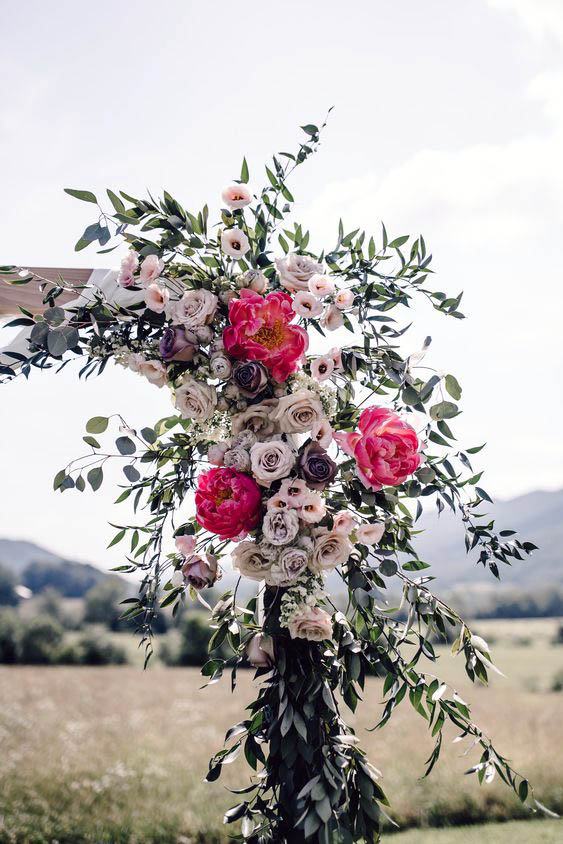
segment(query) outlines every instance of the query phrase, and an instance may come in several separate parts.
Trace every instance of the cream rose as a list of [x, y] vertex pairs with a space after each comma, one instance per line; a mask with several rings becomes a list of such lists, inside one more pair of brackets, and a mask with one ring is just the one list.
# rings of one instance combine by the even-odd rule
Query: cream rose
[[277, 546], [286, 545], [293, 541], [297, 535], [299, 530], [299, 519], [295, 510], [275, 510], [271, 509], [266, 511], [263, 522], [262, 529], [266, 541], [273, 545]]
[[230, 360], [224, 354], [216, 354], [211, 357], [210, 364], [210, 370], [212, 377], [216, 378], [220, 380], [225, 380], [229, 378], [232, 372], [232, 365]]
[[127, 365], [131, 370], [140, 374], [147, 378], [151, 382], [160, 388], [166, 383], [167, 377], [167, 371], [166, 367], [162, 362], [155, 360], [147, 360], [141, 353], [131, 353], [127, 359]]
[[253, 405], [232, 417], [232, 429], [234, 436], [248, 430], [255, 434], [258, 440], [263, 440], [278, 432], [279, 429], [277, 423], [273, 420], [272, 415], [278, 403], [277, 400], [269, 399], [259, 404]]
[[318, 423], [325, 418], [323, 408], [317, 394], [307, 389], [301, 389], [294, 393], [280, 398], [276, 409], [272, 415], [272, 420], [278, 423], [281, 431], [285, 433], [301, 433], [309, 431]]
[[345, 534], [337, 531], [329, 531], [323, 528], [323, 532], [316, 536], [311, 560], [309, 564], [310, 568], [317, 573], [333, 570], [337, 566], [342, 565], [346, 563], [353, 549], [352, 545]]
[[184, 418], [193, 420], [197, 422], [203, 422], [208, 420], [212, 416], [217, 404], [217, 394], [215, 388], [203, 382], [198, 381], [190, 375], [186, 375], [183, 380], [181, 386], [176, 389], [175, 398], [175, 406]]
[[255, 668], [266, 668], [272, 665], [274, 658], [274, 642], [271, 636], [261, 633], [257, 633], [249, 640], [246, 646], [246, 656], [251, 665]]
[[216, 295], [210, 291], [204, 288], [186, 291], [180, 299], [170, 303], [167, 313], [169, 317], [174, 324], [180, 324], [192, 329], [208, 325], [212, 320], [215, 314], [217, 308], [218, 300]]
[[307, 568], [308, 560], [308, 555], [304, 549], [293, 546], [282, 548], [277, 560], [272, 566], [265, 579], [268, 585], [273, 586], [285, 587], [293, 583], [300, 574]]
[[288, 626], [291, 638], [303, 638], [313, 641], [321, 641], [331, 638], [332, 634], [332, 623], [330, 615], [319, 607], [311, 607], [307, 605], [301, 605], [294, 614]]
[[254, 477], [260, 485], [269, 487], [273, 481], [288, 477], [295, 464], [295, 454], [288, 444], [280, 440], [275, 440], [266, 442], [257, 442], [251, 448], [250, 452], [251, 470]]
[[226, 451], [223, 456], [223, 465], [228, 468], [232, 468], [238, 471], [247, 472], [250, 467], [250, 457], [248, 451], [240, 446], [235, 446]]
[[309, 279], [314, 275], [322, 272], [322, 266], [307, 256], [299, 255], [293, 253], [285, 258], [275, 260], [276, 267], [283, 287], [290, 291], [307, 291]]
[[260, 581], [264, 579], [272, 564], [272, 560], [263, 554], [259, 545], [251, 541], [243, 541], [238, 543], [232, 553], [231, 557], [233, 568], [237, 569], [241, 575], [253, 580]]

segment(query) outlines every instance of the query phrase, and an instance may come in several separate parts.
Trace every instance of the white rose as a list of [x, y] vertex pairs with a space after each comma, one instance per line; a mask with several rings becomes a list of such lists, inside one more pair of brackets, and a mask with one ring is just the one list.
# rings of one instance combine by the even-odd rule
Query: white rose
[[251, 469], [254, 478], [263, 486], [269, 487], [272, 482], [288, 476], [295, 465], [295, 454], [288, 444], [280, 440], [265, 442], [257, 442], [250, 449]]
[[288, 544], [294, 540], [299, 531], [299, 519], [295, 510], [274, 510], [272, 509], [267, 511], [264, 517], [262, 528], [263, 534], [266, 540], [273, 545], [279, 546]]
[[262, 554], [260, 546], [254, 542], [250, 541], [242, 541], [236, 545], [231, 557], [233, 568], [237, 569], [241, 575], [253, 580], [262, 581], [272, 565], [272, 561]]
[[317, 394], [307, 389], [301, 389], [294, 393], [280, 398], [276, 409], [272, 414], [272, 421], [279, 423], [279, 429], [285, 433], [301, 433], [309, 431], [325, 418], [322, 405]]
[[180, 299], [175, 301], [170, 304], [167, 310], [167, 315], [174, 324], [180, 324], [192, 329], [198, 328], [209, 324], [212, 320], [216, 312], [218, 300], [216, 295], [206, 289], [202, 288], [200, 289], [190, 290], [186, 291]]
[[308, 257], [293, 253], [285, 258], [275, 260], [276, 267], [283, 287], [292, 292], [299, 291], [307, 291], [309, 279], [314, 275], [322, 272], [323, 269], [321, 265]]
[[186, 375], [180, 387], [176, 388], [175, 401], [175, 405], [185, 419], [191, 419], [197, 422], [203, 422], [208, 420], [212, 415], [215, 409], [217, 402], [217, 394], [215, 388], [205, 383], [198, 381], [190, 375]]
[[337, 531], [322, 530], [324, 531], [316, 536], [312, 556], [309, 566], [314, 572], [319, 573], [332, 570], [337, 566], [346, 563], [353, 549], [352, 545], [345, 534]]
[[308, 562], [308, 555], [304, 549], [294, 546], [282, 548], [277, 560], [272, 566], [265, 579], [267, 584], [271, 586], [275, 586], [286, 587], [293, 583], [302, 572], [306, 569]]

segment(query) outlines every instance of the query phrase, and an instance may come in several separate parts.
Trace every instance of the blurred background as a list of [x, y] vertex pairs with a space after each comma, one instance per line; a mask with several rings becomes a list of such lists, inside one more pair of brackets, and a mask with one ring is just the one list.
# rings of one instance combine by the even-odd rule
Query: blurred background
[[[466, 558], [458, 525], [425, 513], [420, 557], [433, 564], [440, 593], [473, 619], [507, 677], [494, 677], [490, 688], [470, 691], [445, 644], [440, 672], [475, 702], [475, 715], [536, 784], [540, 801], [563, 810], [563, 773], [559, 758], [563, 677], [563, 453], [560, 430], [563, 407], [560, 314], [563, 306], [560, 245], [563, 220], [563, 5], [557, 0], [476, 0], [472, 3], [352, 0], [344, 7], [335, 1], [201, 5], [190, 0], [79, 3], [0, 0], [2, 30], [0, 264], [115, 268], [120, 256], [72, 251], [91, 215], [90, 207], [63, 194], [63, 187], [124, 190], [134, 195], [169, 189], [188, 209], [218, 208], [221, 188], [239, 175], [243, 155], [249, 162], [251, 187], [263, 184], [263, 164], [274, 151], [293, 148], [304, 123], [319, 123], [334, 105], [319, 154], [296, 172], [296, 217], [310, 229], [314, 248], [334, 244], [340, 216], [348, 230], [361, 226], [377, 235], [383, 220], [391, 236], [422, 233], [434, 255], [435, 285], [453, 296], [463, 290], [466, 321], [446, 320], [421, 304], [403, 346], [414, 353], [432, 335], [428, 364], [456, 374], [465, 391], [456, 430], [464, 446], [488, 445], [474, 461], [487, 469], [483, 484], [497, 501], [490, 513], [541, 547], [530, 560], [503, 572], [500, 585]], [[117, 621], [119, 602], [135, 585], [108, 572], [123, 561], [109, 541], [128, 512], [112, 504], [111, 483], [121, 483], [117, 468], [100, 492], [54, 494], [51, 478], [81, 451], [86, 419], [119, 411], [133, 428], [152, 423], [170, 411], [167, 397], [127, 370], [109, 368], [101, 379], [79, 382], [71, 366], [59, 374], [35, 372], [3, 386], [0, 404], [0, 741], [2, 746], [0, 841], [226, 842], [219, 816], [230, 797], [220, 785], [202, 785], [207, 757], [220, 745], [225, 728], [238, 719], [251, 681], [244, 671], [237, 696], [221, 685], [202, 691], [197, 667], [206, 658], [206, 617], [194, 608], [173, 623], [163, 614], [154, 666], [144, 674], [134, 633]], [[498, 782], [481, 789], [461, 776], [467, 765], [450, 746], [430, 780], [418, 781], [432, 741], [406, 709], [385, 734], [364, 734], [373, 761], [384, 773], [394, 816], [407, 831], [398, 834], [397, 842], [557, 841], [561, 833], [556, 821], [520, 822], [526, 812]], [[359, 726], [377, 721], [380, 682], [374, 677]], [[246, 785], [243, 764], [230, 775], [230, 784]], [[512, 820], [483, 829], [465, 825]], [[0, 347], [15, 333], [4, 328]]]

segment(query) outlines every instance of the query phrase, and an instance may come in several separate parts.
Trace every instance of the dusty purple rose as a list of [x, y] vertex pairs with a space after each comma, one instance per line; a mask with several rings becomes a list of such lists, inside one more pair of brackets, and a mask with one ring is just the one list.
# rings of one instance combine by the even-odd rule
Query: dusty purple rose
[[213, 585], [217, 579], [218, 575], [218, 571], [217, 558], [210, 554], [207, 554], [205, 559], [198, 555], [194, 554], [187, 557], [182, 567], [182, 572], [186, 582], [198, 590], [204, 589]]
[[267, 386], [268, 378], [268, 373], [266, 368], [261, 363], [254, 361], [236, 363], [233, 369], [233, 381], [243, 395], [249, 398], [254, 398]]
[[301, 475], [309, 487], [318, 491], [323, 491], [334, 479], [338, 470], [338, 466], [329, 456], [325, 450], [315, 441], [311, 441], [302, 449], [299, 459], [299, 467]]
[[160, 356], [166, 361], [179, 361], [186, 362], [192, 360], [197, 349], [197, 338], [183, 327], [177, 326], [173, 326], [165, 329], [159, 345]]

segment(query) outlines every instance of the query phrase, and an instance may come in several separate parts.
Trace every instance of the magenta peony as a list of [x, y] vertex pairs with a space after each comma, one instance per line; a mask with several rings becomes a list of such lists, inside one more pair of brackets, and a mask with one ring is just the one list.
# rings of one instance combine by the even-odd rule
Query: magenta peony
[[289, 324], [295, 317], [291, 298], [288, 294], [278, 291], [262, 296], [248, 289], [241, 289], [239, 298], [231, 300], [229, 304], [229, 317], [230, 325], [224, 330], [223, 339], [226, 352], [233, 357], [245, 361], [262, 361], [276, 381], [283, 382], [298, 369], [299, 362], [308, 348], [308, 336], [304, 328]]
[[199, 476], [198, 487], [195, 494], [196, 518], [199, 524], [222, 539], [240, 540], [259, 524], [261, 512], [261, 491], [256, 482], [247, 475], [230, 468], [213, 468]]
[[377, 491], [384, 486], [395, 486], [401, 484], [420, 466], [422, 458], [419, 452], [420, 445], [416, 432], [393, 411], [379, 407], [369, 407], [361, 413], [357, 432], [348, 433], [342, 432], [336, 433], [334, 437], [344, 451], [355, 459], [357, 474], [367, 488]]

